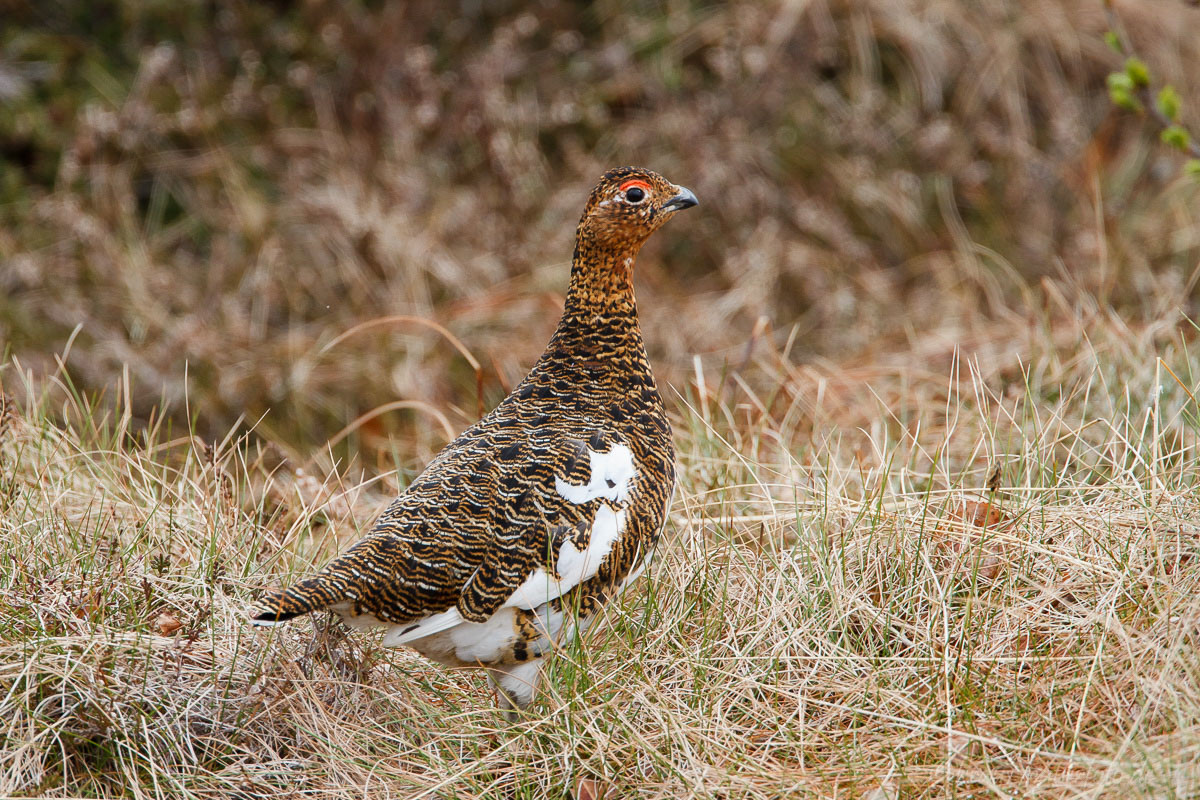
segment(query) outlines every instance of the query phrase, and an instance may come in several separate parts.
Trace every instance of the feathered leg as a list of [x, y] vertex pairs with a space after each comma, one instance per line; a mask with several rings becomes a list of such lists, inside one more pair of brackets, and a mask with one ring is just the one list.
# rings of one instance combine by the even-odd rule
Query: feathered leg
[[489, 669], [489, 679], [496, 692], [498, 705], [507, 720], [511, 722], [516, 720], [531, 701], [540, 679], [543, 658], [536, 658], [525, 662]]

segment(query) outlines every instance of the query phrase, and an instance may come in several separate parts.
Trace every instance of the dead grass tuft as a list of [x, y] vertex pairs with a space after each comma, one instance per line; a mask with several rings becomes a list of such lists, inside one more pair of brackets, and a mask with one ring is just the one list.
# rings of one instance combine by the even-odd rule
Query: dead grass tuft
[[[448, 21], [440, 4], [123, 4], [124, 25], [102, 28], [89, 4], [16, 4], [0, 33], [5, 114], [0, 114], [0, 380], [0, 795], [232, 798], [309, 796], [462, 797], [1194, 797], [1200, 795], [1200, 410], [1197, 405], [1198, 190], [1126, 115], [1111, 115], [1103, 78], [1119, 59], [1104, 47], [1102, 2], [849, 1], [672, 3], [669, 21], [651, 4], [544, 2], [536, 19], [517, 5], [475, 4]], [[683, 480], [653, 573], [585, 639], [563, 650], [530, 718], [504, 726], [480, 675], [446, 672], [319, 618], [262, 634], [244, 626], [243, 611], [262, 589], [310, 571], [355, 539], [446, 441], [510, 388], [544, 344], [561, 302], [570, 238], [583, 196], [605, 167], [642, 161], [695, 188], [704, 205], [653, 242], [638, 264], [642, 320], [672, 411]], [[1117, 4], [1138, 52], [1185, 98], [1200, 97], [1197, 10], [1173, 0]]]
[[[797, 361], [867, 362], [940, 315], [993, 317], [1044, 276], [1060, 277], [1124, 311], [1137, 307], [1149, 284], [1173, 280], [1171, 301], [1196, 316], [1197, 189], [1131, 116], [1112, 114], [1103, 79], [1121, 60], [1105, 46], [1102, 0], [988, 3], [981, 7], [942, 0], [835, 0], [807, 3], [743, 1], [726, 4], [673, 2], [669, 24], [654, 3], [543, 4], [540, 14], [482, 4], [448, 19], [442, 6], [309, 4], [284, 11], [224, 4], [215, 16], [202, 4], [133, 4], [123, 25], [97, 31], [87, 4], [67, 2], [54, 15], [20, 3], [1, 38], [16, 94], [0, 126], [13, 166], [0, 182], [0, 338], [38, 374], [50, 374], [63, 353], [81, 390], [99, 392], [128, 367], [139, 418], [168, 400], [178, 423], [218, 437], [240, 419], [259, 420], [270, 437], [318, 450], [343, 426], [399, 399], [412, 403], [371, 416], [334, 446], [338, 456], [378, 450], [387, 461], [390, 435], [410, 442], [415, 467], [440, 447], [444, 427], [475, 419], [478, 376], [490, 405], [517, 379], [550, 333], [581, 202], [599, 174], [617, 163], [643, 162], [696, 189], [703, 203], [696, 216], [655, 240], [639, 265], [639, 290], [646, 316], [656, 366], [675, 383], [686, 381], [694, 353], [736, 364], [757, 321], [773, 320], [770, 339]], [[1195, 130], [1200, 11], [1175, 0], [1118, 3], [1137, 50], [1186, 99], [1182, 112]], [[330, 346], [354, 326], [400, 314], [452, 328], [468, 357], [431, 329], [385, 324]]]
[[[675, 419], [683, 483], [652, 579], [607, 614], [608, 623], [557, 656], [547, 690], [527, 721], [505, 728], [479, 675], [444, 673], [410, 653], [382, 651], [375, 637], [346, 633], [323, 618], [263, 634], [245, 627], [243, 609], [261, 587], [323, 560], [368, 521], [395, 488], [395, 477], [365, 480], [296, 466], [247, 439], [204, 445], [194, 436], [170, 437], [164, 424], [134, 434], [82, 405], [68, 405], [55, 425], [45, 403], [26, 405], [0, 447], [3, 557], [0, 794], [256, 797], [270, 794], [563, 797], [587, 792], [654, 797], [909, 796], [1192, 796], [1200, 787], [1200, 670], [1195, 639], [1200, 622], [1200, 471], [1193, 330], [1178, 314], [1133, 324], [1110, 315], [1062, 312], [1087, 303], [1059, 285], [1006, 312], [1007, 326], [983, 319], [937, 370], [937, 335], [871, 367], [794, 369], [763, 346], [739, 373], [677, 387]], [[24, 396], [49, 398], [57, 391], [26, 378]]]

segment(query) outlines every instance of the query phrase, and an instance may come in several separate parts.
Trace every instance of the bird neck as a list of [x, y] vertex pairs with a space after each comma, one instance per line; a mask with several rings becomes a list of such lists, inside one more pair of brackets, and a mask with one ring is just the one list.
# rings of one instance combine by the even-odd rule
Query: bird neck
[[632, 283], [633, 264], [640, 246], [601, 247], [582, 235], [577, 241], [563, 314], [551, 344], [569, 351], [576, 351], [587, 358], [608, 360], [623, 355], [643, 362], [645, 358]]
[[636, 312], [632, 280], [634, 263], [642, 242], [608, 236], [601, 237], [586, 224], [581, 224], [578, 230], [565, 306], [565, 313], [585, 316], [598, 312], [609, 314], [623, 309], [629, 311], [636, 325]]

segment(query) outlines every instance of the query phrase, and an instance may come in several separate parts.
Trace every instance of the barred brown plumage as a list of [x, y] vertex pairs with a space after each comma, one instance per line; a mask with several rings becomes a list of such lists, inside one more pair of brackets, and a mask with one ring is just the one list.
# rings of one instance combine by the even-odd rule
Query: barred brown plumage
[[644, 168], [624, 167], [607, 172], [590, 195], [579, 225], [564, 312], [547, 348], [525, 379], [492, 411], [444, 448], [405, 492], [386, 509], [369, 534], [311, 578], [263, 599], [250, 614], [256, 624], [275, 624], [318, 609], [333, 609], [354, 626], [387, 625], [386, 646], [408, 645], [444, 665], [488, 667], [504, 709], [523, 708], [532, 697], [543, 656], [558, 642], [587, 626], [601, 605], [641, 572], [664, 525], [676, 475], [671, 431], [641, 337], [632, 285], [633, 261], [645, 240], [677, 211], [697, 204], [693, 193]]

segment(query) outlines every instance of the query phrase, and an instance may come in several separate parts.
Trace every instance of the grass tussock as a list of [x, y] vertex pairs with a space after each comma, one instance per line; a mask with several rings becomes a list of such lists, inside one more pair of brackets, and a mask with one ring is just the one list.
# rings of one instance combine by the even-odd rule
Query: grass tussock
[[[877, 342], [904, 339], [913, 318], [941, 308], [929, 276], [949, 274], [940, 254], [972, 247], [984, 277], [1013, 268], [1029, 282], [1068, 273], [1107, 302], [1135, 303], [1151, 276], [1178, 274], [1177, 303], [1196, 314], [1197, 192], [1138, 116], [1113, 112], [1104, 77], [1122, 63], [1101, 37], [1108, 25], [1102, 0], [1000, 0], [979, 4], [934, 0], [828, 0], [817, 2], [540, 3], [536, 15], [519, 3], [379, 4], [112, 3], [15, 1], [0, 36], [0, 75], [9, 97], [0, 130], [0, 340], [42, 375], [64, 354], [79, 387], [98, 392], [128, 367], [136, 416], [147, 417], [164, 397], [186, 425], [184, 398], [203, 411], [190, 422], [207, 436], [219, 436], [244, 415], [281, 440], [318, 448], [347, 422], [400, 397], [438, 407], [457, 425], [474, 413], [476, 371], [440, 335], [418, 324], [381, 324], [329, 348], [332, 339], [366, 320], [409, 314], [449, 326], [483, 365], [484, 396], [496, 403], [538, 353], [552, 327], [581, 204], [601, 172], [620, 163], [642, 163], [695, 190], [704, 205], [684, 224], [652, 242], [639, 268], [642, 304], [675, 312], [646, 319], [659, 373], [684, 382], [694, 353], [736, 357], [759, 319], [775, 320], [780, 348], [794, 323], [793, 356], [841, 360], [870, 357]], [[1183, 122], [1199, 130], [1200, 11], [1178, 0], [1115, 3], [1139, 56], [1183, 97]], [[441, 422], [412, 406], [375, 417], [352, 433], [340, 454], [419, 435]], [[988, 313], [998, 298], [988, 295], [963, 307], [964, 313]]]
[[7, 414], [1, 446], [0, 792], [7, 795], [569, 797], [587, 789], [648, 797], [1193, 797], [1200, 789], [1200, 423], [1193, 323], [1174, 312], [1134, 324], [1049, 281], [996, 320], [976, 320], [953, 341], [933, 334], [868, 366], [799, 368], [762, 343], [739, 371], [706, 375], [701, 364], [672, 394], [683, 481], [655, 569], [586, 638], [560, 652], [531, 716], [504, 726], [479, 674], [447, 672], [320, 618], [264, 633], [246, 627], [242, 611], [259, 588], [307, 570], [355, 536], [405, 480], [403, 468], [364, 479], [328, 465], [300, 465], [250, 437], [209, 444], [162, 422], [134, 431], [121, 409], [107, 417], [68, 390], [67, 373], [38, 384], [10, 363], [3, 379], [37, 400]]

